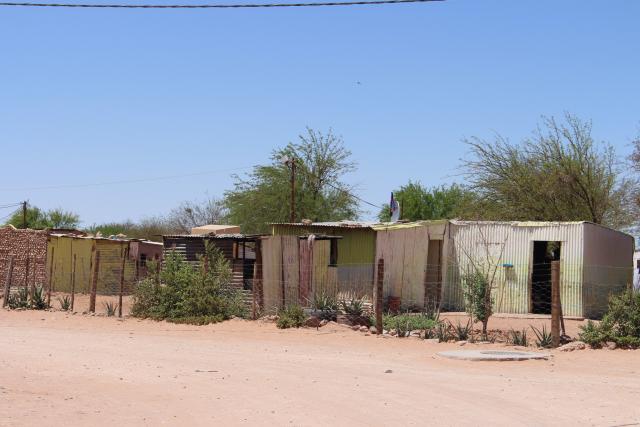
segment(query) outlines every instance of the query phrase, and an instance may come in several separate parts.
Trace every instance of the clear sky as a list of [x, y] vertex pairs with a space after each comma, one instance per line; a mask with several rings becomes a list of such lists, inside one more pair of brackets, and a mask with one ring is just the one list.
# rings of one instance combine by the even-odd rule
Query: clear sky
[[[86, 224], [164, 214], [181, 201], [220, 195], [231, 186], [231, 173], [266, 161], [272, 149], [295, 139], [308, 126], [341, 134], [360, 168], [346, 179], [359, 187], [359, 196], [377, 203], [387, 202], [389, 191], [410, 179], [433, 185], [459, 180], [457, 167], [466, 150], [460, 139], [470, 136], [490, 137], [496, 131], [515, 140], [529, 135], [542, 115], [558, 115], [567, 110], [594, 122], [594, 136], [614, 144], [620, 157], [626, 156], [640, 128], [640, 1], [503, 1], [451, 0], [440, 3], [330, 8], [203, 10], [141, 10], [0, 8], [0, 206], [25, 199], [43, 208], [63, 207], [78, 212]], [[33, 189], [50, 186], [78, 185], [206, 172], [210, 174], [160, 181], [70, 188]]]

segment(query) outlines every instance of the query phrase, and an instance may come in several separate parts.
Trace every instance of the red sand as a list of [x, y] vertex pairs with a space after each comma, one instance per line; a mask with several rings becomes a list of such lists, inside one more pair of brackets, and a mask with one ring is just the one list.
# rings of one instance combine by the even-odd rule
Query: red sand
[[[296, 425], [560, 425], [621, 425], [640, 422], [640, 351], [616, 350], [589, 350], [567, 353], [552, 351], [553, 357], [547, 361], [507, 362], [474, 362], [445, 360], [435, 355], [440, 350], [461, 348], [454, 344], [429, 344], [422, 340], [367, 336], [338, 325], [317, 329], [279, 330], [271, 323], [236, 320], [202, 327], [157, 322], [74, 315], [61, 312], [0, 311], [0, 425]], [[506, 348], [496, 344], [481, 348]], [[525, 326], [531, 320], [517, 319]], [[467, 344], [464, 349], [482, 346]]]

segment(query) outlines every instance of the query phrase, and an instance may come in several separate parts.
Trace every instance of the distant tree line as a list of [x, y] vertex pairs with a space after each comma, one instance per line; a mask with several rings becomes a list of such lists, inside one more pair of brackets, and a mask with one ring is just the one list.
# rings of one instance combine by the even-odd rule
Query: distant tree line
[[[544, 118], [531, 137], [515, 143], [498, 134], [490, 139], [474, 137], [463, 140], [469, 150], [468, 156], [460, 161], [460, 172], [463, 182], [446, 185], [425, 186], [419, 181], [411, 180], [393, 191], [402, 208], [401, 219], [414, 221], [439, 219], [577, 221], [583, 220], [618, 228], [633, 224], [640, 205], [640, 187], [635, 177], [625, 172], [625, 167], [640, 174], [640, 138], [634, 142], [634, 150], [627, 164], [618, 158], [611, 143], [594, 141], [591, 123], [567, 113], [562, 119]], [[157, 239], [163, 234], [188, 233], [192, 227], [208, 224], [225, 223], [240, 225], [245, 233], [268, 232], [268, 222], [289, 222], [291, 206], [291, 171], [295, 166], [295, 220], [330, 221], [359, 218], [363, 214], [361, 201], [356, 188], [346, 183], [346, 176], [358, 168], [342, 138], [330, 130], [325, 133], [308, 128], [297, 140], [273, 151], [268, 164], [256, 166], [246, 175], [234, 175], [233, 187], [220, 199], [208, 197], [202, 202], [187, 201], [174, 208], [165, 216], [151, 217], [135, 222], [97, 224], [87, 227], [87, 231], [104, 235], [124, 234], [130, 237]], [[27, 212], [27, 226], [31, 228], [77, 228], [81, 223], [77, 214], [59, 209], [44, 211], [31, 206]], [[380, 221], [389, 221], [390, 213], [386, 201], [381, 203], [377, 214]], [[23, 223], [22, 212], [18, 210], [7, 222], [21, 228]]]

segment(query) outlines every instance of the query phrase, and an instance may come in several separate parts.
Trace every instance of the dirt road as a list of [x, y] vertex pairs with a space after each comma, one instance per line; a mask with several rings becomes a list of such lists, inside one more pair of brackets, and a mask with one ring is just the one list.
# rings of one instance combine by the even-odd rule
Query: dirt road
[[372, 337], [337, 326], [319, 329], [277, 330], [273, 324], [236, 320], [204, 327], [66, 314], [61, 312], [0, 312], [0, 425], [12, 426], [27, 425], [350, 425], [376, 426], [391, 425], [626, 425], [640, 422], [640, 351], [607, 350], [567, 353], [553, 352], [552, 360], [521, 362], [468, 362], [440, 359], [436, 352], [459, 347], [454, 344], [429, 344], [421, 340]]

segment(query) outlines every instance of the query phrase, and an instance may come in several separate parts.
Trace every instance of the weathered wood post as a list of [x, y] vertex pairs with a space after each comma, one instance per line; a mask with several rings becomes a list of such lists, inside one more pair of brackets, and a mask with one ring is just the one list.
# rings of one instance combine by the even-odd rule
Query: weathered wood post
[[560, 294], [560, 265], [559, 261], [552, 261], [551, 266], [551, 326], [552, 344], [554, 347], [558, 347], [560, 343], [560, 319], [561, 315]]
[[100, 267], [100, 251], [98, 250], [95, 255], [95, 261], [93, 267], [93, 272], [91, 280], [90, 301], [89, 312], [95, 312], [96, 300], [97, 285]]
[[53, 268], [55, 260], [55, 247], [51, 247], [51, 259], [49, 267], [48, 287], [47, 292], [47, 304], [50, 308], [51, 304], [51, 295], [53, 284], [54, 277], [53, 276]]
[[254, 271], [252, 288], [253, 302], [252, 318], [255, 320], [257, 318], [259, 310], [263, 303], [262, 298], [262, 259], [261, 242], [258, 238], [255, 243], [255, 256]]
[[125, 273], [126, 259], [128, 255], [129, 249], [123, 247], [121, 253], [122, 254], [120, 276], [120, 281], [118, 311], [118, 317], [122, 318], [122, 305], [124, 289]]
[[70, 308], [73, 313], [74, 305], [75, 292], [76, 274], [76, 260], [77, 254], [74, 253], [73, 256], [72, 272], [71, 281], [71, 299]]
[[377, 277], [375, 297], [375, 306], [376, 326], [377, 334], [382, 335], [383, 333], [383, 291], [384, 269], [384, 260], [380, 259], [378, 262], [377, 271]]
[[11, 282], [12, 278], [14, 262], [14, 256], [10, 254], [9, 258], [9, 262], [7, 272], [4, 289], [3, 300], [3, 307], [6, 307], [8, 305], [8, 301], [10, 293]]

